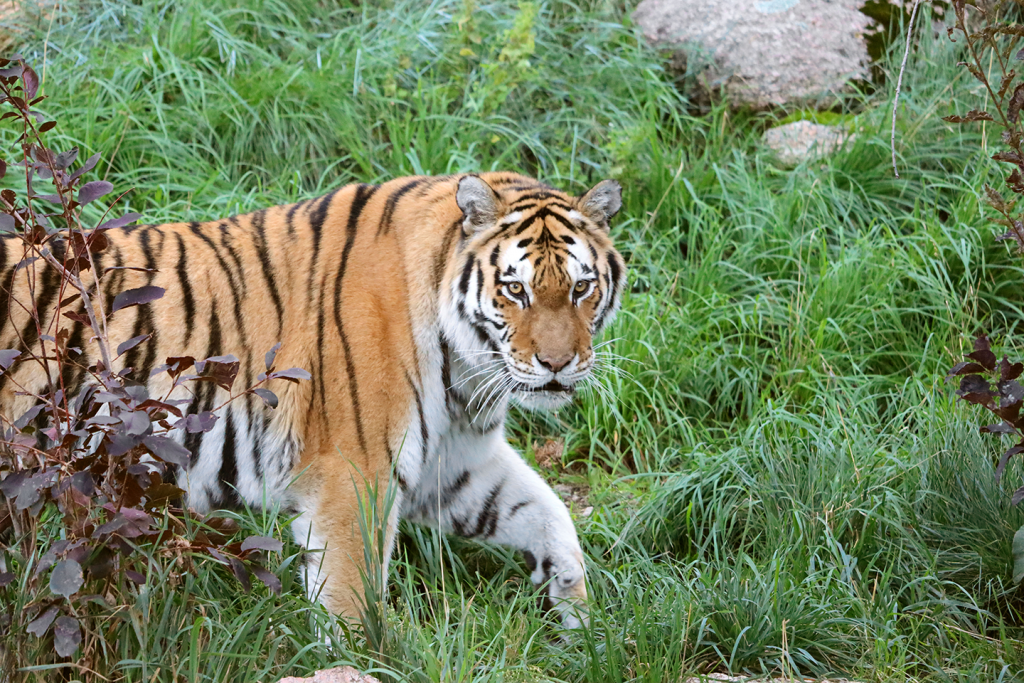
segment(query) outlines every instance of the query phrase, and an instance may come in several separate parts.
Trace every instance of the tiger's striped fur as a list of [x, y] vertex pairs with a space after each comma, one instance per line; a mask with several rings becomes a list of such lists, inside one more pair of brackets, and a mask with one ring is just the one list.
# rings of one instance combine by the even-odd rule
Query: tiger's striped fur
[[[575, 384], [590, 373], [594, 357], [591, 340], [614, 316], [625, 279], [625, 266], [609, 240], [607, 220], [620, 208], [619, 184], [606, 180], [579, 200], [519, 174], [491, 173], [481, 175], [400, 178], [379, 186], [351, 185], [314, 199], [211, 222], [129, 227], [107, 233], [112, 245], [98, 256], [97, 272], [113, 266], [144, 266], [145, 270], [111, 269], [100, 283], [108, 312], [115, 292], [148, 284], [164, 288], [167, 294], [153, 303], [116, 312], [109, 320], [109, 339], [119, 341], [149, 333], [153, 336], [114, 363], [161, 395], [170, 386], [166, 374], [149, 375], [168, 356], [236, 355], [241, 361], [240, 379], [249, 387], [262, 369], [263, 353], [280, 340], [277, 366], [308, 368], [313, 380], [297, 384], [276, 381], [279, 407], [271, 411], [253, 396], [229, 404], [211, 432], [178, 436], [192, 454], [191, 467], [176, 474], [193, 508], [203, 510], [240, 502], [259, 505], [268, 498], [299, 513], [292, 530], [301, 545], [327, 550], [310, 555], [306, 588], [335, 612], [355, 616], [363, 549], [358, 525], [357, 476], [384, 483], [397, 471], [401, 515], [461, 535], [510, 545], [523, 551], [536, 584], [545, 584], [568, 625], [576, 624], [586, 596], [582, 553], [567, 509], [545, 483], [505, 441], [503, 425], [509, 399], [530, 407], [555, 407], [570, 399]], [[0, 241], [0, 348], [40, 347], [27, 313], [10, 301], [29, 301], [28, 276], [36, 268], [35, 302], [39, 311], [53, 311], [59, 277], [42, 263], [14, 272], [23, 255], [20, 240]], [[15, 395], [15, 385], [38, 391], [46, 379], [37, 364], [22, 363], [0, 378], [0, 402], [7, 417], [23, 414], [32, 399]], [[61, 378], [71, 396], [81, 388], [98, 351], [83, 325], [62, 318], [57, 324], [71, 330], [68, 345], [86, 352]], [[223, 402], [227, 394], [209, 382], [198, 389], [188, 412], [206, 411]], [[397, 520], [393, 514], [386, 533], [390, 549]]]

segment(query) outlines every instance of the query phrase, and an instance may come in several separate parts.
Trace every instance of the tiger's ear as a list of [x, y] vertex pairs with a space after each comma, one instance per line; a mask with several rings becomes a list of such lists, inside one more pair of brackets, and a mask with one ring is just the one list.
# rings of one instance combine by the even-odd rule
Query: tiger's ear
[[463, 228], [466, 235], [470, 235], [492, 226], [499, 219], [500, 205], [500, 199], [491, 187], [480, 177], [473, 175], [469, 175], [462, 178], [459, 183], [456, 195], [456, 201], [464, 216]]
[[621, 196], [622, 190], [621, 186], [616, 180], [603, 180], [586, 193], [578, 202], [579, 210], [589, 219], [600, 226], [606, 226], [609, 219], [619, 212], [622, 202]]

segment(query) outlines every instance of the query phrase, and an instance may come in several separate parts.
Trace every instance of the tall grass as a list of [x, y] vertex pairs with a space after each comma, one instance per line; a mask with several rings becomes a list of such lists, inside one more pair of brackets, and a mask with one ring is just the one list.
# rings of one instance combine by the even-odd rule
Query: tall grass
[[[565, 455], [546, 475], [586, 493], [593, 512], [576, 519], [589, 560], [593, 624], [564, 639], [540, 606], [519, 559], [507, 552], [403, 526], [387, 609], [377, 614], [373, 642], [306, 602], [296, 581], [297, 547], [284, 554], [284, 595], [242, 594], [231, 576], [210, 566], [191, 576], [155, 561], [162, 578], [140, 592], [105, 632], [107, 675], [128, 680], [265, 681], [341, 663], [413, 681], [677, 681], [699, 672], [845, 674], [863, 681], [1007, 681], [1023, 679], [1021, 591], [1011, 583], [1011, 537], [1024, 519], [993, 480], [993, 446], [979, 440], [971, 412], [955, 404], [941, 376], [972, 333], [986, 331], [1012, 347], [1019, 328], [1024, 272], [987, 227], [975, 190], [996, 172], [979, 150], [979, 135], [941, 122], [940, 116], [974, 107], [978, 99], [956, 65], [957, 47], [924, 31], [907, 72], [899, 117], [900, 181], [888, 166], [888, 91], [849, 97], [846, 106], [858, 136], [843, 152], [790, 169], [778, 166], [758, 140], [775, 118], [718, 107], [698, 117], [628, 20], [629, 7], [604, 0], [521, 3], [448, 0], [365, 3], [300, 0], [140, 0], [134, 3], [83, 0], [61, 5], [52, 24], [40, 24], [21, 50], [40, 72], [67, 141], [111, 161], [102, 171], [149, 221], [203, 219], [314, 195], [344, 182], [377, 182], [397, 175], [505, 168], [530, 173], [574, 192], [610, 175], [626, 186], [625, 208], [613, 231], [632, 269], [624, 309], [615, 326], [603, 388], [556, 416], [517, 415], [511, 437], [531, 459], [535, 442], [564, 437]], [[283, 536], [284, 517], [259, 511], [241, 514], [244, 528]], [[1003, 480], [1015, 488], [1024, 470], [1010, 468]]]

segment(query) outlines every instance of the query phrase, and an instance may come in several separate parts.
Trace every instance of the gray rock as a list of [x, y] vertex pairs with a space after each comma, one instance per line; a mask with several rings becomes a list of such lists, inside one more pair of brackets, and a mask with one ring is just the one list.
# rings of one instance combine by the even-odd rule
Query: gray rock
[[352, 667], [344, 666], [316, 672], [314, 676], [309, 678], [288, 677], [280, 679], [279, 683], [381, 683], [377, 678], [361, 673]]
[[706, 63], [706, 75], [709, 87], [721, 90], [731, 102], [761, 108], [773, 105], [829, 106], [850, 80], [868, 77], [869, 60], [865, 38], [871, 20], [859, 11], [862, 0], [643, 0], [632, 16], [649, 40], [656, 45], [674, 47], [685, 56], [692, 72], [694, 59]]
[[764, 143], [775, 152], [780, 162], [789, 165], [795, 165], [803, 161], [832, 153], [854, 137], [841, 127], [818, 124], [808, 121], [798, 121], [767, 130], [763, 137]]

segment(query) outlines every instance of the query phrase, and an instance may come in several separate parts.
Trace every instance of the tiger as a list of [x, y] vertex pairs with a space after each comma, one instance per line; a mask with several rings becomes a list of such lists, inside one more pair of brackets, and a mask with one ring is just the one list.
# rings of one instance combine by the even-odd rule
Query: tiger
[[[623, 204], [620, 183], [606, 179], [578, 198], [522, 174], [490, 173], [403, 177], [380, 184], [349, 184], [320, 197], [214, 221], [128, 226], [106, 231], [109, 247], [95, 255], [94, 273], [105, 273], [93, 288], [109, 312], [115, 292], [151, 285], [166, 290], [160, 299], [113, 313], [107, 324], [111, 341], [150, 336], [114, 361], [114, 368], [159, 396], [172, 387], [168, 375], [152, 372], [166, 357], [235, 355], [248, 387], [263, 368], [263, 351], [278, 343], [277, 366], [307, 369], [309, 382], [271, 381], [279, 403], [273, 410], [251, 394], [226, 404], [211, 431], [174, 435], [190, 454], [189, 464], [172, 473], [194, 511], [272, 503], [292, 514], [291, 533], [304, 551], [303, 590], [333, 613], [358, 619], [363, 598], [360, 573], [366, 571], [358, 480], [390, 483], [396, 498], [385, 521], [384, 575], [393, 550], [399, 518], [521, 551], [532, 581], [567, 629], [588, 623], [585, 560], [569, 509], [505, 438], [505, 421], [511, 403], [528, 410], [551, 410], [566, 405], [595, 368], [594, 338], [614, 320], [627, 277], [625, 263], [611, 241], [609, 222]], [[41, 345], [26, 311], [10, 302], [31, 300], [21, 240], [0, 241], [0, 349]], [[48, 380], [37, 363], [19, 363], [0, 377], [0, 408], [7, 417], [23, 414], [33, 399], [14, 389], [40, 390]], [[82, 349], [82, 358], [64, 367], [68, 396], [88, 385], [86, 368], [100, 357], [87, 326], [63, 317], [54, 324], [67, 330], [67, 346]], [[207, 383], [184, 395], [188, 415], [211, 410], [228, 400], [226, 389]], [[59, 278], [54, 268], [44, 268], [33, 293], [38, 311], [53, 311]]]

